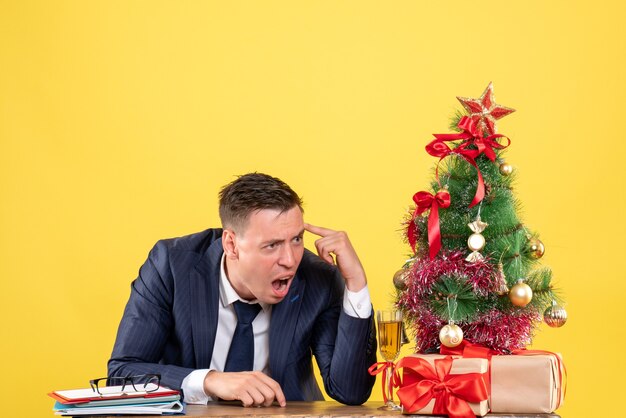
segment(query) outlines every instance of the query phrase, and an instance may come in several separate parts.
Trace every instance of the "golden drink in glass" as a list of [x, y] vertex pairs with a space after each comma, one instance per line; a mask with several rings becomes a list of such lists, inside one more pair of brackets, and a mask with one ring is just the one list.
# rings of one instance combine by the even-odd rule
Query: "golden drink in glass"
[[[400, 353], [402, 330], [402, 311], [392, 310], [386, 311], [377, 311], [377, 317], [380, 352], [385, 361], [390, 362], [394, 362]], [[393, 384], [392, 380], [393, 372], [393, 367], [386, 371], [386, 380], [383, 384], [383, 389], [387, 400], [386, 404], [379, 408], [385, 410], [399, 410], [402, 408], [393, 402]]]
[[400, 349], [401, 333], [401, 321], [379, 321], [379, 330], [380, 350], [383, 357], [388, 361], [393, 361], [397, 358]]

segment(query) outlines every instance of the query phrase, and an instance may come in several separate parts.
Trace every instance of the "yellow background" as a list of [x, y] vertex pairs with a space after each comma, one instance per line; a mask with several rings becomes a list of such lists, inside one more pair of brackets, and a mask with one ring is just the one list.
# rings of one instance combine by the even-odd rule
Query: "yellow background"
[[[32, 410], [12, 416], [52, 416], [48, 391], [85, 386], [88, 379], [103, 376], [132, 279], [156, 240], [195, 232], [218, 224], [216, 197], [219, 187], [243, 173], [260, 170], [282, 178], [305, 198], [306, 221], [348, 231], [366, 267], [375, 307], [387, 307], [393, 299], [392, 275], [406, 259], [407, 248], [401, 241], [400, 224], [414, 192], [427, 188], [435, 160], [423, 151], [432, 134], [447, 132], [448, 119], [460, 106], [454, 96], [477, 97], [492, 80], [498, 103], [518, 109], [497, 126], [513, 140], [507, 158], [519, 174], [515, 192], [523, 204], [523, 219], [547, 244], [546, 262], [568, 302], [569, 323], [561, 329], [542, 328], [532, 347], [562, 352], [569, 370], [568, 402], [558, 411], [567, 418], [591, 416], [612, 411], [611, 397], [622, 394], [624, 267], [624, 142], [626, 19], [622, 2], [592, 1], [358, 1], [279, 1], [166, 2], [154, 1], [1, 1], [0, 8], [0, 153], [1, 405]], [[379, 384], [370, 399], [381, 400]]]

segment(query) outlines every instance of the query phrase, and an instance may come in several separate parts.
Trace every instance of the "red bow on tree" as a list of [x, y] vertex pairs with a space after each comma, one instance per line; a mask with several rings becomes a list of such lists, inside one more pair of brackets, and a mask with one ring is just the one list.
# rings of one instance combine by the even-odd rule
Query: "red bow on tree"
[[[441, 235], [439, 223], [439, 208], [446, 208], [450, 206], [450, 194], [445, 190], [440, 190], [433, 196], [431, 193], [423, 191], [418, 192], [412, 197], [417, 206], [416, 207], [413, 217], [421, 214], [427, 210], [430, 209], [428, 224], [429, 255], [432, 260], [439, 251], [441, 247]], [[412, 243], [413, 251], [415, 251], [415, 243]]]
[[437, 415], [447, 415], [452, 418], [472, 418], [476, 416], [467, 402], [478, 402], [488, 399], [487, 387], [480, 373], [474, 373], [451, 375], [450, 371], [453, 361], [451, 355], [441, 359], [435, 360], [435, 367], [422, 358], [406, 357], [398, 361], [397, 368], [403, 367], [409, 369], [420, 377], [417, 382], [400, 387], [397, 392], [398, 397], [405, 411], [412, 413], [424, 408], [434, 397], [435, 401], [432, 414]]
[[[467, 149], [468, 145], [475, 145], [477, 148], [477, 154], [472, 158], [476, 159], [479, 155], [484, 153], [492, 162], [496, 160], [496, 155], [494, 149], [504, 149], [510, 145], [510, 139], [504, 135], [498, 134], [494, 134], [484, 137], [482, 131], [476, 125], [476, 120], [463, 116], [459, 122], [458, 127], [472, 136], [463, 143], [459, 145], [459, 148]], [[506, 145], [502, 145], [495, 140], [499, 138], [506, 138], [508, 142]]]
[[[485, 154], [491, 161], [495, 161], [496, 155], [494, 149], [504, 149], [511, 143], [507, 137], [508, 145], [502, 145], [495, 140], [498, 138], [505, 137], [504, 135], [496, 134], [484, 137], [482, 130], [477, 127], [476, 120], [463, 116], [457, 126], [464, 132], [452, 134], [434, 134], [436, 139], [430, 142], [426, 147], [426, 151], [431, 155], [436, 157], [440, 157], [440, 161], [451, 154], [456, 154], [462, 157], [469, 163], [476, 168], [478, 177], [478, 183], [475, 195], [469, 206], [470, 208], [480, 202], [484, 197], [484, 180], [475, 160], [480, 154]], [[457, 140], [463, 140], [463, 142], [453, 149], [444, 142], [455, 141]], [[438, 180], [438, 165], [435, 173]], [[469, 149], [473, 145], [477, 149]]]

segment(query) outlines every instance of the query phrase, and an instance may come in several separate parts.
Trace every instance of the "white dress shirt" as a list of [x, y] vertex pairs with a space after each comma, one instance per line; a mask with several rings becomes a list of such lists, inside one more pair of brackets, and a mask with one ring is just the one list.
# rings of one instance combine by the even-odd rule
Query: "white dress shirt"
[[[210, 369], [196, 369], [184, 378], [181, 387], [184, 393], [184, 400], [190, 404], [205, 404], [213, 399], [204, 392], [204, 378], [209, 371], [223, 371], [232, 339], [237, 323], [237, 318], [233, 304], [236, 300], [240, 300], [245, 303], [258, 303], [262, 308], [252, 323], [254, 335], [254, 370], [259, 370], [268, 375], [269, 370], [269, 334], [272, 305], [260, 302], [258, 300], [248, 301], [242, 300], [231, 285], [226, 275], [225, 268], [225, 256], [223, 253], [221, 261], [219, 292], [218, 322], [215, 342], [210, 365]], [[371, 299], [367, 286], [358, 292], [351, 292], [346, 288], [344, 293], [343, 308], [346, 314], [358, 318], [367, 318], [371, 316]]]

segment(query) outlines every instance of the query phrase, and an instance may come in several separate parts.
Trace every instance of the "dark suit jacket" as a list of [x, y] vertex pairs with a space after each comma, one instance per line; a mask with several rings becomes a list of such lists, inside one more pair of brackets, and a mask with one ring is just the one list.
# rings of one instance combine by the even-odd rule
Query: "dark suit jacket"
[[[159, 373], [162, 377], [162, 384], [180, 390], [182, 380], [195, 369], [209, 368], [213, 351], [229, 349], [214, 345], [218, 318], [220, 262], [222, 256], [221, 229], [210, 229], [190, 236], [159, 241], [152, 250], [131, 286], [131, 294], [122, 318], [111, 358], [108, 363], [108, 376], [125, 376], [147, 373]], [[288, 294], [280, 303], [273, 305], [270, 327], [270, 376], [281, 385], [287, 400], [324, 400], [313, 374], [312, 355], [316, 357], [327, 394], [338, 401], [347, 404], [361, 404], [368, 399], [375, 379], [367, 372], [368, 367], [376, 361], [376, 343], [373, 316], [368, 319], [352, 318], [342, 308], [345, 284], [337, 269], [306, 250]]]

